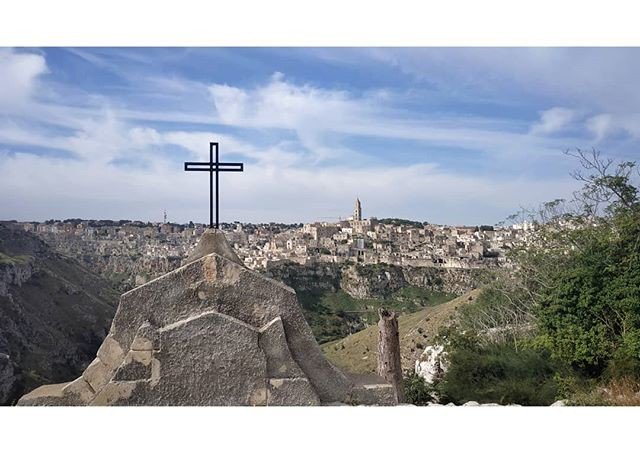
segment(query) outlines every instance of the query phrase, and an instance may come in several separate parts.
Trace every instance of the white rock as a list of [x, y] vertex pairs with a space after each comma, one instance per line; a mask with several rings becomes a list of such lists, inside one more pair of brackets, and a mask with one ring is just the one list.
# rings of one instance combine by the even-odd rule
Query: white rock
[[550, 406], [553, 407], [562, 407], [566, 406], [566, 404], [563, 400], [559, 400], [555, 402]]
[[440, 345], [434, 345], [432, 346], [427, 346], [424, 351], [416, 362], [415, 367], [415, 373], [423, 378], [427, 383], [432, 384], [436, 379], [441, 377], [447, 371], [448, 367], [447, 354], [444, 350], [444, 346]]
[[474, 401], [469, 401], [465, 403], [464, 402], [463, 406], [480, 406], [480, 404], [478, 402]]

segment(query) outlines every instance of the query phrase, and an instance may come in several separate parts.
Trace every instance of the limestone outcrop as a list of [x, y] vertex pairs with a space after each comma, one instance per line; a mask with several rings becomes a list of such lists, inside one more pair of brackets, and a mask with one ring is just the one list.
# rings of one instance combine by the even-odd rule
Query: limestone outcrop
[[283, 261], [271, 265], [266, 272], [267, 276], [274, 278], [287, 284], [299, 291], [329, 291], [334, 292], [341, 288], [352, 297], [365, 299], [374, 298], [384, 298], [407, 286], [413, 286], [433, 291], [456, 294], [462, 294], [480, 286], [482, 270], [474, 269], [431, 267], [415, 267], [407, 265], [400, 266], [387, 264], [368, 265], [321, 263], [302, 265], [293, 262]]
[[399, 290], [408, 285], [404, 278], [402, 268], [394, 266], [378, 266], [374, 265], [364, 266], [351, 265], [353, 266], [343, 267], [340, 285], [342, 289], [355, 298], [365, 299], [369, 299], [381, 297], [387, 297]]
[[80, 377], [72, 382], [41, 387], [22, 397], [17, 405], [315, 405], [342, 402], [354, 404], [395, 404], [391, 385], [352, 379], [326, 360], [304, 318], [295, 293], [290, 287], [243, 267], [220, 232], [208, 229], [197, 248], [182, 267], [122, 295], [111, 329], [98, 351], [97, 356]]
[[416, 374], [424, 379], [426, 383], [431, 384], [440, 379], [446, 374], [449, 364], [448, 356], [443, 345], [431, 345], [426, 347], [420, 357], [416, 360], [414, 369]]
[[11, 395], [16, 382], [16, 378], [14, 374], [14, 370], [13, 365], [9, 356], [3, 353], [0, 353], [0, 403], [6, 402]]
[[20, 287], [31, 278], [34, 273], [34, 267], [30, 260], [25, 260], [24, 263], [0, 263], [0, 296], [8, 297], [10, 293], [8, 289], [12, 286]]

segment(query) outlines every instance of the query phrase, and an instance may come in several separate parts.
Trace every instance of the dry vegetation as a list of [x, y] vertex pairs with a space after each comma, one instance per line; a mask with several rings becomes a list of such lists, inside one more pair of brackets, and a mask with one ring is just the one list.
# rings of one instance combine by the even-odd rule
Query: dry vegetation
[[[460, 307], [475, 300], [479, 294], [479, 290], [474, 290], [466, 294], [445, 303], [423, 309], [414, 313], [400, 316], [399, 323], [402, 363], [403, 369], [413, 369], [415, 361], [427, 345], [431, 344], [438, 333], [439, 328], [450, 322]], [[378, 328], [374, 325], [340, 340], [327, 343], [322, 345], [322, 350], [330, 361], [347, 372], [358, 373], [375, 373], [377, 360], [376, 353], [377, 348]]]

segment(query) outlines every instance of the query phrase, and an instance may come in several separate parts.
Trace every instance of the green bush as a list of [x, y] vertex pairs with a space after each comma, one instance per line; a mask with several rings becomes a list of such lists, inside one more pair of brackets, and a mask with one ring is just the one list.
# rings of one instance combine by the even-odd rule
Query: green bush
[[405, 375], [403, 380], [406, 403], [417, 405], [426, 405], [434, 400], [433, 396], [435, 391], [433, 386], [429, 384], [420, 376], [413, 371], [411, 371], [406, 375]]
[[536, 312], [541, 344], [545, 345], [556, 356], [588, 376], [599, 376], [607, 369], [637, 369], [636, 359], [640, 357], [640, 249], [637, 244], [640, 233], [640, 213], [631, 212], [615, 215], [595, 226], [588, 226], [572, 233], [569, 239], [576, 245], [575, 249], [563, 259], [563, 266], [553, 275], [552, 284], [541, 290]]
[[527, 405], [549, 405], [556, 400], [557, 385], [554, 379], [556, 368], [549, 354], [531, 349], [516, 350], [510, 345], [505, 344], [477, 345], [460, 344], [449, 353], [450, 366], [443, 380], [435, 386], [442, 403], [452, 402], [459, 405], [469, 401], [476, 401], [482, 403], [516, 404]]

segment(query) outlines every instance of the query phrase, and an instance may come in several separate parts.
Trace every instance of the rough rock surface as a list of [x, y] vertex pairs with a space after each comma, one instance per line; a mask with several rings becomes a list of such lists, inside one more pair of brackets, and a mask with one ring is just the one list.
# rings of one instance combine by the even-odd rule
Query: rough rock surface
[[0, 357], [0, 400], [0, 405], [14, 403], [22, 394], [44, 384], [70, 380], [84, 370], [91, 361], [107, 332], [116, 309], [117, 295], [106, 281], [74, 260], [52, 251], [45, 243], [34, 235], [17, 228], [10, 223], [0, 223]]
[[341, 289], [355, 298], [383, 298], [406, 286], [414, 286], [434, 291], [456, 294], [463, 294], [479, 286], [481, 274], [481, 270], [452, 268], [399, 266], [387, 264], [368, 265], [319, 263], [306, 265], [301, 265], [291, 262], [283, 261], [271, 265], [266, 273], [268, 276], [283, 282], [299, 291], [334, 291]]
[[302, 314], [294, 290], [242, 266], [220, 233], [210, 230], [204, 233], [199, 250], [180, 268], [122, 295], [112, 326], [95, 359], [78, 379], [72, 382], [40, 388], [20, 398], [19, 405], [314, 405], [332, 402], [394, 405], [392, 387], [384, 382], [364, 386], [355, 382], [325, 359]]
[[0, 402], [6, 402], [11, 395], [16, 382], [16, 378], [14, 374], [14, 368], [9, 356], [0, 352]]
[[209, 254], [214, 251], [219, 255], [240, 265], [244, 265], [242, 262], [237, 256], [227, 241], [223, 232], [216, 229], [209, 229], [202, 237], [195, 248], [187, 258], [185, 259], [183, 264], [188, 264]]
[[401, 268], [393, 266], [350, 266], [343, 269], [340, 285], [342, 289], [355, 298], [368, 299], [379, 297], [386, 297], [399, 290], [407, 285]]
[[415, 373], [423, 378], [427, 383], [431, 384], [435, 381], [443, 377], [448, 368], [447, 355], [442, 345], [435, 345], [431, 346], [427, 346], [415, 363]]
[[479, 287], [482, 280], [483, 270], [476, 269], [454, 268], [420, 267], [403, 266], [402, 269], [404, 277], [408, 285], [431, 289], [447, 293], [451, 293], [461, 295]]

